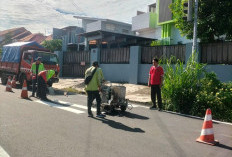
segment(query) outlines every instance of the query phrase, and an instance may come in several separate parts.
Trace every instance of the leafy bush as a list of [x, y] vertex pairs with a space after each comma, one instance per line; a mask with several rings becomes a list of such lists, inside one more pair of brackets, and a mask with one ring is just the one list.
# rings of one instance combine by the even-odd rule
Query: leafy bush
[[199, 116], [203, 117], [207, 108], [211, 108], [213, 114], [213, 118], [215, 119], [227, 121], [232, 121], [232, 83], [221, 83], [217, 78], [216, 74], [211, 72], [212, 73], [206, 72], [205, 68], [205, 64], [203, 64], [196, 62], [196, 56], [191, 57], [185, 66], [180, 60], [176, 64], [172, 64], [172, 59], [163, 61], [163, 66], [165, 70], [164, 82], [164, 86], [162, 88], [162, 94], [164, 101], [164, 109], [191, 115]]

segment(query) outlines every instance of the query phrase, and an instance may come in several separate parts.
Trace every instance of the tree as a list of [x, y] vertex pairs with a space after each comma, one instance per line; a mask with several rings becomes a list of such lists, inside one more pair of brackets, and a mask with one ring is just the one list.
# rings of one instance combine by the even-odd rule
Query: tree
[[[203, 42], [212, 42], [216, 40], [221, 40], [220, 37], [224, 35], [226, 40], [232, 40], [232, 1], [230, 0], [199, 0], [198, 17], [198, 38]], [[173, 14], [174, 19], [175, 23], [175, 27], [179, 29], [181, 34], [182, 35], [186, 35], [187, 39], [192, 39], [193, 37], [193, 22], [188, 22], [182, 18], [185, 16], [183, 9], [184, 11], [183, 3], [187, 1], [188, 0], [177, 0], [172, 4], [171, 3], [170, 8]], [[194, 19], [194, 14], [193, 17]]]
[[62, 49], [62, 40], [58, 39], [53, 39], [55, 40], [47, 40], [43, 41], [42, 46], [51, 51], [52, 52], [57, 51], [61, 51]]

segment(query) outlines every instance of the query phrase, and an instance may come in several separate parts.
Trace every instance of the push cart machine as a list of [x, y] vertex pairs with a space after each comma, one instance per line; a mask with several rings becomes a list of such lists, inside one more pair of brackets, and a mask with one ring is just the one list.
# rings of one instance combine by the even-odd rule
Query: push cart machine
[[108, 113], [120, 108], [123, 112], [127, 109], [128, 105], [128, 99], [125, 99], [126, 93], [126, 87], [122, 85], [112, 86], [112, 83], [108, 81], [104, 83], [103, 84], [101, 88], [101, 96], [102, 102], [101, 107], [103, 111], [108, 112]]

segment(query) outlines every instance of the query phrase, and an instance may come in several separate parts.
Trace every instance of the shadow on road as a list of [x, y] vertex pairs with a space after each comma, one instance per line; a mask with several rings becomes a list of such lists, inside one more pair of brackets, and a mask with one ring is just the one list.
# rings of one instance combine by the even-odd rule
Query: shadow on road
[[135, 119], [148, 120], [149, 118], [145, 116], [136, 114], [134, 113], [124, 111], [126, 112], [123, 112], [119, 110], [114, 110], [113, 112], [109, 113], [107, 113], [107, 115], [112, 116], [126, 117], [127, 118]]
[[113, 128], [118, 129], [124, 130], [125, 131], [134, 132], [141, 133], [145, 133], [145, 131], [139, 128], [132, 128], [125, 125], [119, 122], [116, 122], [112, 120], [106, 119], [104, 118], [100, 119], [93, 117], [93, 119], [97, 120], [102, 121], [102, 123], [106, 124]]
[[229, 150], [232, 150], [232, 147], [219, 143], [217, 146], [218, 147]]

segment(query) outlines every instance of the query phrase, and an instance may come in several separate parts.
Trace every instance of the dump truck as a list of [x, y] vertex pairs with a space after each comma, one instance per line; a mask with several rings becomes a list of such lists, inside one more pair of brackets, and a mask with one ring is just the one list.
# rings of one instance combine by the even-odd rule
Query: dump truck
[[15, 76], [17, 82], [18, 80], [21, 85], [22, 85], [25, 79], [29, 85], [32, 81], [32, 76], [31, 69], [32, 63], [35, 62], [35, 61], [37, 57], [41, 57], [41, 60], [46, 70], [54, 70], [58, 73], [54, 78], [53, 77], [49, 83], [50, 87], [54, 83], [58, 82], [59, 80], [58, 74], [59, 74], [60, 68], [58, 62], [58, 60], [57, 55], [51, 52], [35, 42], [15, 42], [17, 43], [7, 44], [9, 45], [4, 45], [2, 49], [2, 53], [0, 57], [0, 75], [2, 84], [5, 85], [7, 82], [8, 77], [11, 76], [11, 77]]

